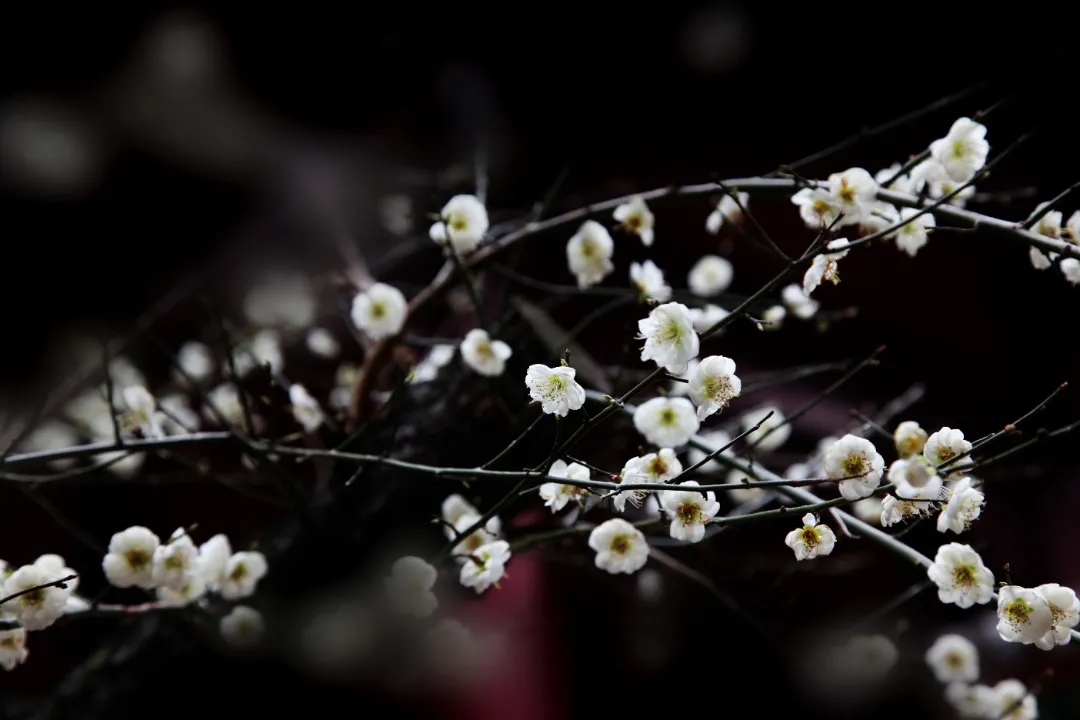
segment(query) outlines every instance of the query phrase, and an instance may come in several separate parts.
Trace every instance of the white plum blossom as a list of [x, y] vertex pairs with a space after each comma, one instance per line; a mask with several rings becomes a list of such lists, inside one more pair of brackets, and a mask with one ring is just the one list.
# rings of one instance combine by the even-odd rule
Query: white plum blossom
[[673, 380], [670, 382], [667, 394], [670, 396], [689, 396], [689, 384], [686, 378], [692, 377], [696, 369], [699, 364], [699, 360], [695, 358], [688, 361], [687, 368], [684, 374], [686, 376], [680, 380]]
[[41, 555], [34, 561], [34, 565], [48, 574], [52, 575], [56, 579], [75, 575], [77, 576], [69, 580], [65, 581], [68, 590], [73, 593], [78, 587], [79, 583], [79, 578], [76, 573], [72, 568], [68, 567], [63, 557], [59, 555], [50, 553]]
[[645, 344], [641, 353], [641, 361], [653, 360], [659, 366], [674, 374], [685, 373], [689, 360], [697, 357], [699, 350], [699, 337], [693, 327], [693, 323], [686, 306], [679, 303], [672, 302], [657, 306], [650, 312], [649, 316], [638, 321], [639, 339], [645, 339]]
[[683, 490], [661, 491], [660, 505], [671, 520], [669, 532], [673, 539], [694, 543], [701, 541], [704, 537], [705, 525], [713, 519], [719, 510], [719, 504], [715, 499], [715, 492], [709, 491], [704, 494], [693, 489], [699, 486], [697, 482], [692, 480], [678, 484]]
[[[268, 328], [257, 331], [252, 337], [247, 347], [234, 351], [233, 362], [238, 376], [245, 376], [256, 367], [268, 367], [271, 373], [281, 372], [284, 367], [284, 358], [278, 332], [273, 329]], [[223, 366], [223, 373], [228, 372], [229, 368], [227, 362]]]
[[318, 402], [307, 390], [304, 386], [298, 383], [293, 383], [289, 389], [289, 395], [292, 413], [294, 418], [304, 429], [306, 433], [313, 433], [324, 423], [325, 416]]
[[686, 444], [699, 428], [699, 422], [693, 404], [687, 399], [682, 397], [670, 398], [659, 397], [650, 399], [637, 407], [633, 416], [634, 426], [645, 438], [650, 443], [657, 446], [673, 448]]
[[842, 211], [836, 198], [824, 188], [803, 188], [794, 194], [790, 200], [799, 208], [799, 215], [807, 227], [816, 230], [832, 225]]
[[1080, 603], [1075, 592], [1070, 588], [1054, 583], [1039, 585], [1035, 590], [1047, 603], [1051, 613], [1052, 621], [1051, 629], [1041, 638], [1035, 642], [1036, 646], [1044, 650], [1049, 650], [1058, 645], [1064, 645], [1069, 643], [1071, 639], [1071, 631], [1080, 621]]
[[940, 499], [943, 486], [943, 481], [923, 457], [916, 455], [894, 461], [890, 466], [888, 472], [888, 481], [896, 486], [896, 491], [899, 498], [909, 500], [914, 499], [935, 501]]
[[989, 150], [989, 145], [985, 139], [986, 131], [985, 126], [966, 117], [962, 117], [955, 121], [946, 136], [931, 143], [930, 147], [931, 157], [942, 165], [952, 180], [962, 183], [968, 181], [984, 166]]
[[461, 194], [452, 197], [441, 210], [438, 221], [429, 228], [429, 238], [444, 246], [448, 243], [456, 254], [461, 255], [475, 250], [489, 228], [489, 220], [487, 211], [484, 205], [475, 195]]
[[779, 449], [791, 436], [791, 424], [785, 424], [786, 419], [779, 407], [770, 405], [765, 405], [749, 411], [744, 414], [740, 418], [743, 430], [747, 431], [761, 423], [760, 427], [746, 436], [745, 441], [756, 450], [762, 452], [770, 452]]
[[[957, 456], [967, 453], [972, 449], [972, 444], [964, 439], [964, 434], [961, 430], [943, 427], [941, 429], [929, 436], [923, 448], [923, 455], [933, 466], [937, 467]], [[949, 474], [963, 470], [965, 466], [974, 464], [970, 456], [966, 456], [961, 459], [950, 463], [946, 470]]]
[[971, 184], [956, 192], [964, 183], [952, 179], [943, 165], [935, 159], [931, 158], [916, 166], [912, 171], [911, 175], [914, 194], [920, 192], [925, 185], [929, 198], [938, 199], [951, 194], [947, 204], [962, 208], [975, 193], [975, 188]]
[[712, 304], [707, 304], [702, 308], [689, 308], [688, 310], [694, 330], [700, 334], [705, 333], [730, 314], [727, 310], [716, 305]]
[[1070, 257], [1063, 259], [1060, 263], [1060, 267], [1063, 274], [1067, 281], [1074, 285], [1080, 285], [1080, 260]]
[[984, 564], [979, 554], [968, 545], [949, 543], [939, 547], [932, 564], [927, 571], [928, 578], [937, 585], [939, 599], [946, 604], [955, 604], [961, 608], [970, 608], [973, 604], [987, 604], [992, 598], [994, 590], [994, 575]]
[[900, 211], [892, 204], [882, 201], [875, 201], [869, 205], [869, 210], [860, 221], [860, 226], [866, 233], [875, 233], [884, 232], [899, 222], [900, 218]]
[[477, 548], [461, 566], [460, 581], [463, 586], [473, 588], [477, 594], [481, 594], [493, 585], [498, 587], [498, 583], [505, 575], [504, 569], [511, 556], [509, 545], [506, 541], [498, 540]]
[[638, 235], [645, 246], [652, 246], [654, 239], [654, 230], [655, 218], [642, 197], [636, 195], [628, 202], [617, 206], [613, 214], [614, 219], [623, 227], [629, 231]]
[[244, 420], [243, 406], [236, 386], [231, 383], [223, 383], [208, 393], [204, 410], [204, 414], [208, 419], [216, 422], [218, 418], [217, 413], [220, 413], [222, 419], [229, 425], [233, 427], [242, 427]]
[[305, 338], [305, 343], [308, 350], [316, 356], [325, 359], [334, 359], [340, 354], [340, 344], [334, 336], [328, 329], [321, 327], [314, 327], [309, 330]]
[[947, 685], [945, 695], [948, 702], [962, 718], [989, 718], [997, 705], [997, 694], [992, 687], [982, 684], [970, 684], [959, 682], [954, 682]]
[[[1062, 235], [1062, 227], [1063, 213], [1053, 210], [1045, 213], [1031, 229], [1031, 231], [1053, 239], [1060, 239]], [[1033, 267], [1038, 270], [1044, 270], [1050, 267], [1059, 254], [1051, 252], [1047, 253], [1033, 246], [1029, 250], [1029, 257]], [[1048, 203], [1044, 202], [1035, 207], [1036, 214], [1047, 207]]]
[[[540, 485], [539, 492], [541, 498], [545, 500], [545, 506], [550, 507], [553, 514], [565, 507], [571, 501], [578, 501], [585, 493], [585, 489], [581, 487], [554, 482], [548, 482]], [[548, 470], [548, 476], [586, 481], [590, 479], [590, 472], [588, 468], [578, 463], [567, 464], [564, 460], [556, 460]]]
[[219, 621], [219, 631], [224, 641], [232, 647], [245, 647], [254, 644], [260, 640], [264, 633], [265, 627], [262, 615], [256, 609], [243, 605], [237, 605]]
[[899, 228], [895, 234], [897, 247], [912, 257], [915, 257], [919, 249], [926, 245], [928, 241], [928, 229], [936, 226], [936, 220], [932, 214], [913, 208], [901, 208], [899, 219], [905, 221], [914, 218]]
[[[432, 347], [424, 358], [413, 368], [410, 384], [416, 384], [433, 381], [437, 377], [439, 370], [448, 365], [452, 360], [457, 351], [457, 347], [450, 344], [437, 344]], [[346, 389], [347, 393], [351, 394], [353, 382], [349, 382]]]
[[[683, 468], [672, 448], [662, 448], [657, 452], [631, 458], [626, 461], [618, 479], [619, 484], [665, 483], [681, 474]], [[645, 491], [628, 490], [620, 492], [613, 496], [613, 506], [619, 512], [624, 512], [627, 499], [637, 507], [646, 495]]]
[[983, 493], [973, 488], [971, 478], [963, 477], [949, 493], [948, 500], [942, 508], [937, 521], [937, 530], [943, 533], [950, 530], [958, 534], [970, 528], [971, 523], [980, 516], [985, 497]]
[[157, 413], [157, 403], [153, 395], [144, 387], [140, 385], [136, 385], [123, 388], [122, 397], [127, 410], [121, 417], [123, 429], [129, 432], [139, 430], [145, 438], [160, 438], [166, 436], [161, 421], [162, 417]]
[[871, 441], [848, 433], [833, 444], [825, 454], [823, 461], [823, 470], [828, 478], [839, 480], [839, 489], [843, 497], [852, 501], [871, 495], [879, 485], [884, 469], [884, 461]]
[[931, 509], [931, 503], [927, 501], [920, 501], [902, 500], [887, 493], [881, 500], [881, 509], [880, 522], [882, 526], [887, 527], [906, 521], [914, 517], [921, 517], [929, 513]]
[[232, 554], [231, 545], [226, 535], [218, 533], [200, 545], [198, 551], [198, 573], [202, 578], [209, 590], [218, 591], [223, 581], [226, 566]]
[[998, 595], [998, 616], [997, 631], [1003, 640], [1025, 644], [1032, 644], [1038, 642], [1048, 633], [1052, 633], [1053, 615], [1046, 599], [1036, 590], [1013, 585], [1007, 585], [1000, 588]]
[[643, 533], [632, 524], [620, 518], [615, 518], [606, 521], [592, 530], [588, 542], [590, 548], [596, 551], [595, 566], [612, 574], [624, 573], [631, 574], [642, 568], [648, 560], [649, 546]]
[[651, 260], [646, 260], [642, 263], [632, 262], [630, 266], [630, 276], [632, 284], [638, 291], [642, 300], [653, 301], [660, 303], [667, 302], [672, 297], [672, 288], [666, 284], [662, 270]]
[[1064, 235], [1064, 239], [1075, 245], [1080, 245], [1080, 210], [1076, 210], [1069, 218], [1066, 223], [1066, 229]]
[[794, 316], [804, 320], [813, 317], [817, 312], [820, 306], [818, 302], [807, 296], [799, 285], [795, 284], [790, 284], [782, 289], [781, 294], [781, 298], [788, 311]]
[[[501, 522], [497, 517], [493, 517], [483, 525], [464, 537], [455, 545], [453, 552], [456, 556], [465, 556], [470, 554], [482, 546], [497, 540], [501, 530]], [[479, 512], [463, 514], [454, 525], [455, 534], [449, 534], [449, 527], [447, 530], [450, 538], [464, 535], [467, 530], [475, 525], [481, 518]], [[458, 557], [459, 562], [464, 560]]]
[[5, 579], [0, 590], [0, 597], [6, 597], [20, 593], [24, 593], [8, 601], [2, 607], [4, 612], [11, 614], [26, 631], [34, 631], [43, 629], [51, 625], [64, 614], [68, 599], [72, 591], [71, 587], [62, 587], [58, 586], [40, 587], [65, 577], [38, 565], [33, 564], [20, 567]]
[[904, 421], [899, 424], [894, 432], [894, 441], [897, 452], [901, 457], [905, 457], [922, 452], [928, 437], [927, 433], [915, 421]]
[[845, 216], [837, 223], [838, 227], [859, 224], [869, 215], [876, 201], [877, 184], [869, 172], [861, 168], [851, 168], [841, 173], [834, 173], [828, 177], [827, 188], [834, 204]]
[[133, 526], [112, 536], [108, 549], [108, 553], [103, 560], [102, 566], [107, 579], [112, 585], [122, 588], [134, 586], [146, 589], [154, 588], [154, 556], [161, 543], [157, 535], [143, 526]]
[[492, 377], [501, 375], [505, 369], [506, 362], [512, 354], [510, 347], [505, 342], [498, 340], [492, 340], [486, 330], [475, 328], [467, 333], [460, 346], [460, 350], [463, 360], [467, 366], [480, 375]]
[[758, 324], [759, 329], [769, 331], [779, 330], [782, 326], [787, 313], [787, 311], [783, 305], [774, 305], [766, 309], [763, 313], [761, 318], [762, 322]]
[[720, 200], [716, 207], [709, 215], [706, 220], [706, 230], [711, 234], [717, 234], [724, 223], [725, 219], [734, 222], [739, 222], [743, 214], [743, 208], [748, 208], [750, 195], [746, 192], [736, 192], [734, 197], [725, 194]]
[[351, 307], [351, 318], [354, 325], [374, 341], [397, 334], [404, 325], [408, 311], [408, 305], [404, 296], [398, 289], [383, 283], [375, 283], [355, 297]]
[[268, 568], [266, 558], [261, 552], [249, 551], [241, 551], [233, 554], [226, 563], [222, 576], [219, 592], [225, 600], [234, 600], [244, 598], [254, 594], [258, 582], [266, 575]]
[[839, 284], [840, 280], [838, 272], [838, 261], [847, 255], [849, 250], [845, 249], [850, 242], [844, 238], [839, 238], [829, 242], [825, 247], [833, 252], [815, 255], [811, 265], [804, 274], [803, 283], [803, 292], [808, 297], [826, 280], [834, 284]]
[[711, 297], [723, 292], [730, 286], [733, 276], [733, 268], [731, 262], [717, 255], [705, 255], [698, 260], [691, 269], [688, 276], [688, 286], [693, 294], [703, 297]]
[[8, 630], [0, 630], [0, 664], [6, 671], [10, 671], [27, 660], [29, 652], [26, 647], [26, 630], [21, 627]]
[[588, 219], [569, 240], [566, 249], [569, 271], [575, 275], [580, 289], [584, 289], [600, 282], [613, 271], [614, 267], [611, 259], [614, 251], [614, 242], [608, 230], [598, 222]]
[[[641, 457], [633, 457], [626, 461], [617, 481], [621, 485], [645, 483], [652, 481], [644, 467]], [[618, 512], [624, 512], [626, 503], [628, 499], [634, 506], [640, 506], [647, 493], [646, 491], [636, 490], [624, 490], [612, 495], [612, 506]]]
[[409, 555], [396, 560], [390, 570], [390, 575], [387, 579], [387, 594], [393, 603], [394, 608], [406, 614], [418, 617], [426, 617], [435, 611], [438, 606], [438, 598], [430, 591], [438, 577], [438, 572], [421, 558]]
[[1036, 720], [1038, 716], [1038, 709], [1035, 695], [1029, 691], [1021, 681], [1014, 679], [1008, 679], [999, 682], [992, 689], [992, 699], [990, 707], [984, 717], [996, 720]]
[[171, 607], [180, 607], [185, 606], [203, 597], [208, 589], [204, 577], [197, 572], [185, 576], [184, 582], [176, 589], [165, 586], [157, 587], [155, 591], [160, 605]]
[[856, 517], [869, 524], [881, 524], [884, 505], [883, 499], [875, 496], [869, 496], [853, 503], [851, 508]]
[[722, 356], [710, 356], [701, 360], [691, 375], [688, 389], [690, 398], [697, 407], [697, 416], [699, 421], [725, 408], [731, 400], [741, 395], [742, 382], [735, 374], [736, 365], [732, 359]]
[[925, 660], [938, 682], [945, 683], [957, 682], [972, 683], [979, 678], [979, 658], [977, 649], [971, 641], [959, 634], [944, 634], [937, 638], [925, 654]]
[[816, 516], [812, 513], [808, 513], [802, 518], [803, 527], [789, 532], [785, 538], [785, 544], [794, 551], [797, 561], [807, 560], [822, 556], [831, 554], [836, 542], [835, 535], [829, 526], [819, 524]]
[[197, 382], [203, 382], [211, 376], [215, 368], [214, 358], [208, 346], [198, 341], [188, 341], [181, 346], [177, 355], [177, 363], [182, 373], [177, 373], [182, 378], [186, 376]]
[[533, 401], [540, 402], [544, 413], [564, 417], [571, 411], [581, 409], [585, 400], [585, 391], [575, 379], [576, 372], [573, 368], [562, 366], [553, 368], [540, 364], [532, 364], [527, 370], [525, 382]]
[[189, 577], [197, 572], [198, 558], [198, 550], [188, 534], [181, 528], [175, 532], [168, 542], [161, 544], [156, 548], [153, 558], [152, 581], [154, 586], [164, 586], [174, 590], [182, 589]]
[[[709, 448], [716, 449], [727, 446], [731, 443], [731, 437], [722, 430], [717, 429], [699, 434], [698, 439]], [[691, 445], [688, 449], [688, 460], [691, 465], [695, 465], [705, 459], [710, 454]], [[717, 473], [725, 471], [725, 466], [715, 459], [711, 459], [698, 470], [707, 473]], [[732, 454], [730, 449], [721, 454], [726, 456]]]
[[[456, 493], [447, 496], [442, 503], [440, 512], [441, 518], [452, 526], [457, 526], [461, 518], [467, 515], [474, 515], [479, 516], [478, 510], [461, 495]], [[448, 538], [452, 539], [456, 534], [449, 528], [445, 528]]]
[[[888, 190], [910, 194], [914, 194], [911, 178], [909, 174], [904, 174], [897, 176], [897, 174], [902, 168], [901, 163], [894, 163], [889, 167], [878, 172], [874, 175], [874, 179], [877, 184], [883, 188]], [[896, 175], [896, 179], [891, 181], [886, 186], [885, 182], [889, 180]]]

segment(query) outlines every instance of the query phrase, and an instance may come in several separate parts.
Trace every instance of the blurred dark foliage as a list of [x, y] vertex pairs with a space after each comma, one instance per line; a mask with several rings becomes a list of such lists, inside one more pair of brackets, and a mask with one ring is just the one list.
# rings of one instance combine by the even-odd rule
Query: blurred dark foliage
[[[1033, 13], [909, 7], [880, 9], [879, 16], [756, 2], [743, 6], [666, 4], [607, 12], [560, 4], [499, 10], [386, 5], [351, 14], [317, 9], [179, 9], [215, 30], [241, 102], [220, 102], [221, 116], [138, 116], [138, 100], [164, 88], [134, 79], [147, 64], [136, 51], [166, 14], [158, 9], [18, 9], [4, 27], [7, 104], [38, 96], [74, 115], [97, 140], [100, 179], [83, 192], [40, 194], [9, 181], [0, 211], [7, 255], [1, 293], [9, 313], [3, 376], [13, 406], [28, 403], [43, 389], [42, 359], [58, 339], [83, 326], [123, 333], [154, 301], [195, 274], [210, 272], [210, 296], [228, 309], [257, 263], [275, 257], [319, 271], [342, 261], [325, 238], [337, 228], [375, 266], [390, 242], [374, 223], [374, 196], [401, 188], [413, 194], [418, 214], [437, 210], [450, 191], [471, 191], [473, 157], [482, 147], [490, 170], [489, 204], [495, 222], [523, 216], [563, 177], [554, 212], [639, 189], [765, 172], [965, 87], [988, 83], [970, 99], [802, 170], [817, 177], [855, 165], [875, 171], [920, 150], [959, 116], [1008, 98], [987, 125], [994, 152], [1025, 132], [1049, 122], [978, 189], [1004, 195], [978, 209], [1017, 221], [1076, 179], [1080, 148], [1063, 106], [1074, 83], [1072, 48], [1043, 40], [1043, 18]], [[676, 707], [705, 712], [807, 714], [787, 667], [801, 630], [824, 617], [858, 619], [924, 577], [875, 548], [847, 548], [832, 567], [794, 567], [776, 523], [746, 527], [678, 555], [713, 578], [743, 609], [733, 613], [704, 590], [671, 575], [663, 608], [634, 609], [631, 584], [592, 572], [590, 555], [550, 552], [548, 623], [556, 650], [554, 679], [569, 717]], [[845, 261], [842, 285], [821, 291], [826, 308], [860, 307], [825, 335], [796, 324], [774, 335], [736, 324], [721, 343], [748, 373], [857, 357], [884, 343], [883, 362], [798, 423], [792, 451], [810, 451], [819, 438], [849, 426], [848, 407], [871, 410], [920, 381], [927, 397], [909, 413], [929, 429], [950, 424], [978, 437], [1021, 415], [1063, 380], [1078, 384], [1077, 295], [1054, 271], [1031, 271], [1024, 249], [968, 233], [942, 233], [915, 260], [880, 247]], [[39, 699], [53, 692], [59, 717], [182, 716], [207, 710], [399, 713], [396, 700], [301, 680], [286, 663], [225, 661], [181, 625], [162, 620], [128, 622], [112, 633], [99, 621], [33, 635], [31, 663], [2, 682], [9, 691]], [[372, 469], [350, 494], [299, 523], [209, 483], [62, 489], [53, 498], [101, 538], [134, 521], [166, 529], [190, 522], [254, 542], [268, 524], [278, 530], [260, 547], [272, 557], [264, 592], [285, 604], [362, 569], [379, 572], [369, 544], [436, 511], [441, 495]], [[1080, 584], [1074, 558], [1077, 462], [1064, 441], [994, 471], [990, 507], [971, 539], [995, 570], [1010, 562], [1017, 582]], [[372, 452], [394, 442], [400, 453], [447, 465], [483, 462], [530, 420], [519, 381], [528, 362], [549, 352], [517, 324], [511, 368], [498, 382], [451, 376], [462, 398], [442, 399], [448, 384], [419, 388], [406, 407], [402, 437], [385, 428], [364, 441]], [[616, 278], [625, 278], [630, 261], [653, 257], [676, 286], [701, 253], [719, 250], [736, 264], [735, 293], [750, 293], [776, 271], [769, 256], [732, 233], [718, 241], [702, 232], [708, 205], [699, 201], [658, 210], [659, 241], [649, 252], [630, 243], [616, 255]], [[959, 619], [929, 591], [921, 594], [877, 626], [893, 635], [902, 616], [902, 673], [874, 717], [937, 716], [945, 707], [920, 661], [935, 629]], [[984, 676], [1044, 682], [1044, 716], [1070, 717], [1080, 665], [1071, 647], [1048, 655], [1028, 649], [984, 658]], [[5, 488], [1, 556], [61, 552], [78, 568], [97, 561], [24, 500]], [[513, 258], [530, 276], [567, 284], [562, 236], [535, 241]], [[638, 309], [626, 308], [588, 338], [602, 364], [626, 359]], [[412, 291], [426, 284], [440, 263], [437, 249], [425, 245], [389, 270], [389, 280]], [[789, 205], [765, 200], [753, 209], [786, 249], [808, 241]], [[615, 470], [635, 450], [628, 422], [619, 419], [590, 460]], [[125, 650], [84, 686], [56, 682], [102, 644]], [[568, 326], [597, 302], [522, 290]], [[1051, 429], [1080, 416], [1080, 394], [1066, 393], [1035, 422]], [[201, 319], [197, 303], [154, 333], [174, 348]], [[425, 319], [432, 335], [460, 336], [470, 320], [450, 313]], [[818, 379], [768, 395], [789, 410], [828, 381]], [[552, 437], [540, 432], [508, 465], [545, 455]], [[149, 373], [168, 370], [150, 344], [132, 358]], [[462, 179], [437, 190], [427, 177], [463, 162]], [[907, 537], [931, 555], [941, 536], [922, 526]], [[333, 369], [289, 361], [299, 377], [330, 379]], [[328, 320], [348, 346], [341, 317]]]

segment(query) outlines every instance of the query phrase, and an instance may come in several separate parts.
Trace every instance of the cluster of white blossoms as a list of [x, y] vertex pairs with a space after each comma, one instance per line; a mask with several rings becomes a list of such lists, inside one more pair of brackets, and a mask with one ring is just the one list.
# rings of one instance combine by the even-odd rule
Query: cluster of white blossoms
[[[1080, 248], [1080, 210], [1074, 211], [1063, 227], [1063, 212], [1056, 210], [1046, 210], [1048, 203], [1042, 203], [1035, 207], [1035, 214], [1043, 213], [1031, 230], [1036, 233], [1057, 240], [1062, 240]], [[1032, 266], [1038, 270], [1044, 270], [1052, 266], [1059, 257], [1059, 253], [1047, 252], [1032, 246], [1029, 250], [1029, 256]], [[1060, 260], [1059, 266], [1066, 280], [1073, 284], [1080, 284], [1080, 260], [1072, 256]]]
[[960, 717], [993, 720], [1035, 720], [1038, 716], [1037, 699], [1018, 679], [1003, 680], [992, 686], [979, 683], [980, 667], [978, 649], [969, 639], [957, 634], [944, 634], [937, 638], [925, 654], [925, 660], [936, 680], [945, 685], [945, 698]]

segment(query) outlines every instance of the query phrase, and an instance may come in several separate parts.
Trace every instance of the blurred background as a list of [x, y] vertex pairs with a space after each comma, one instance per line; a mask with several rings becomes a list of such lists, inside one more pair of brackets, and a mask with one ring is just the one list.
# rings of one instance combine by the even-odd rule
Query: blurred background
[[[1025, 132], [1038, 131], [982, 183], [973, 209], [1016, 221], [1075, 181], [1080, 152], [1069, 107], [1076, 53], [1037, 13], [996, 16], [934, 7], [850, 8], [723, 2], [599, 10], [559, 4], [509, 9], [385, 6], [356, 13], [307, 6], [282, 10], [179, 6], [131, 10], [19, 8], [3, 23], [4, 94], [0, 108], [0, 162], [9, 350], [0, 359], [6, 412], [30, 413], [85, 351], [71, 349], [73, 335], [128, 335], [155, 306], [151, 332], [139, 333], [128, 356], [150, 377], [169, 376], [161, 345], [174, 348], [208, 322], [200, 297], [239, 323], [243, 294], [265, 267], [284, 266], [320, 277], [321, 318], [356, 363], [364, 356], [339, 310], [352, 281], [369, 273], [414, 295], [441, 266], [439, 249], [425, 237], [429, 219], [451, 195], [485, 183], [493, 223], [515, 222], [549, 198], [553, 213], [637, 190], [762, 174], [956, 92], [970, 91], [954, 104], [800, 169], [813, 178], [859, 165], [873, 172], [917, 153], [959, 118], [1000, 102], [986, 122], [993, 155]], [[32, 661], [0, 679], [12, 716], [101, 717], [295, 709], [311, 714], [355, 709], [380, 715], [550, 718], [670, 710], [842, 716], [841, 709], [811, 702], [797, 660], [815, 655], [814, 632], [873, 616], [869, 627], [896, 640], [902, 658], [886, 694], [852, 715], [952, 717], [921, 657], [938, 632], [960, 631], [979, 645], [987, 682], [1014, 676], [1039, 687], [1043, 717], [1077, 717], [1080, 656], [1071, 646], [1047, 653], [998, 641], [991, 610], [962, 612], [923, 591], [891, 613], [873, 614], [925, 576], [859, 541], [841, 541], [833, 562], [795, 565], [777, 524], [765, 522], [672, 554], [710, 579], [726, 599], [677, 573], [622, 578], [600, 577], [582, 543], [516, 556], [503, 589], [465, 611], [513, 627], [510, 658], [480, 691], [419, 698], [352, 678], [312, 676], [295, 657], [233, 658], [189, 638], [182, 624], [98, 621], [33, 634]], [[926, 393], [902, 418], [982, 436], [1023, 414], [1063, 381], [1079, 382], [1078, 294], [1056, 271], [1035, 272], [1024, 249], [977, 233], [940, 232], [914, 261], [884, 245], [846, 260], [841, 285], [821, 290], [824, 311], [859, 310], [822, 333], [809, 323], [766, 334], [736, 324], [721, 349], [750, 374], [861, 357], [883, 343], [882, 361], [796, 423], [787, 463], [852, 425], [850, 407], [871, 413], [919, 382]], [[133, 523], [168, 529], [193, 522], [281, 553], [265, 592], [283, 607], [307, 601], [386, 555], [373, 549], [405, 524], [424, 532], [443, 495], [409, 488], [376, 505], [330, 510], [324, 535], [299, 541], [284, 512], [240, 499], [218, 486], [171, 481], [184, 471], [163, 461], [148, 466], [154, 485], [85, 484], [60, 487], [49, 498], [100, 540]], [[1007, 562], [1016, 583], [1080, 585], [1075, 558], [1078, 464], [1066, 438], [989, 472], [988, 507], [969, 539], [998, 576]], [[498, 387], [465, 383], [464, 399], [440, 418], [413, 405], [404, 442], [415, 456], [449, 465], [483, 461], [499, 450], [526, 412], [517, 379], [543, 346], [518, 330], [514, 363]], [[703, 200], [657, 209], [657, 246], [619, 245], [613, 282], [623, 284], [630, 260], [654, 259], [677, 288], [700, 255], [716, 251], [735, 263], [734, 293], [750, 294], [777, 270], [769, 256], [734, 233], [705, 234]], [[51, 550], [90, 575], [98, 558], [67, 536], [32, 502], [8, 486], [0, 490], [0, 557], [19, 563]], [[533, 241], [511, 260], [531, 277], [568, 285], [562, 234]], [[639, 310], [626, 308], [584, 341], [601, 363], [621, 363]], [[751, 207], [785, 249], [801, 248], [810, 239], [788, 202], [766, 200]], [[516, 288], [566, 326], [600, 302]], [[289, 351], [289, 374], [324, 392], [334, 385], [334, 367]], [[823, 377], [775, 388], [755, 399], [793, 410], [833, 378]], [[472, 321], [448, 305], [424, 320], [430, 335], [460, 338]], [[1052, 429], [1080, 416], [1080, 393], [1070, 390], [1033, 422]], [[627, 423], [592, 460], [615, 470], [636, 449]], [[109, 658], [89, 683], [70, 674], [100, 646]], [[922, 525], [906, 537], [931, 556], [941, 536]], [[521, 449], [522, 464], [547, 452], [552, 438], [541, 434]], [[546, 522], [535, 507], [503, 517], [511, 523]], [[505, 309], [493, 289], [489, 314]]]

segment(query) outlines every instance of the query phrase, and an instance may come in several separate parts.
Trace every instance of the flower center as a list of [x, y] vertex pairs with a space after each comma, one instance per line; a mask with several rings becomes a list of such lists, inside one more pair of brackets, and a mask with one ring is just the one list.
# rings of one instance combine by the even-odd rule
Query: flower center
[[854, 204], [856, 198], [855, 189], [849, 185], [846, 179], [842, 178], [841, 181], [841, 186], [838, 192], [838, 196], [847, 204]]
[[864, 458], [860, 455], [848, 455], [843, 462], [843, 469], [846, 476], [851, 477], [863, 475], [865, 472], [865, 463]]
[[631, 544], [629, 538], [625, 535], [620, 534], [613, 537], [610, 543], [610, 550], [616, 554], [623, 555], [629, 551]]
[[680, 323], [673, 319], [667, 322], [662, 326], [659, 339], [663, 342], [668, 343], [677, 343], [681, 338], [683, 333], [683, 329]]
[[643, 221], [640, 215], [634, 214], [629, 216], [625, 222], [625, 224], [630, 230], [635, 231], [639, 230], [643, 226]]
[[581, 244], [580, 251], [581, 255], [586, 258], [592, 258], [596, 253], [596, 249], [594, 243], [590, 240], [585, 239]]
[[43, 604], [45, 597], [45, 589], [40, 588], [19, 597], [20, 605], [34, 607]]
[[944, 462], [950, 459], [956, 455], [955, 451], [951, 448], [947, 446], [940, 446], [937, 452], [937, 455], [939, 463]]
[[650, 471], [653, 475], [662, 476], [668, 471], [668, 466], [661, 457], [658, 456], [653, 459], [650, 465]]
[[726, 403], [734, 394], [732, 386], [728, 377], [714, 375], [706, 378], [704, 384], [704, 394], [712, 400], [722, 403]]
[[830, 214], [832, 209], [828, 202], [824, 199], [820, 198], [814, 201], [811, 207], [813, 214], [820, 218], [824, 218]]
[[676, 424], [677, 416], [676, 412], [670, 408], [664, 408], [659, 415], [659, 421], [661, 425], [672, 426]]
[[683, 503], [678, 508], [677, 515], [684, 525], [695, 524], [701, 522], [701, 514], [699, 506], [695, 503]]
[[951, 652], [945, 656], [945, 661], [948, 666], [954, 669], [960, 669], [964, 664], [963, 658], [959, 653]]
[[382, 319], [387, 313], [385, 305], [380, 302], [375, 302], [371, 304], [370, 313], [373, 319]]
[[804, 545], [809, 549], [816, 547], [819, 541], [818, 532], [816, 528], [803, 526], [802, 535], [802, 540]]
[[548, 399], [553, 399], [558, 395], [562, 394], [565, 390], [565, 380], [557, 374], [553, 374], [548, 381], [548, 385], [544, 395]]
[[124, 555], [124, 559], [131, 569], [137, 571], [146, 567], [152, 559], [150, 554], [144, 550], [140, 549], [134, 549], [127, 551]]
[[953, 572], [953, 577], [954, 583], [958, 586], [971, 586], [975, 584], [976, 570], [974, 566], [966, 564], [955, 565]]
[[958, 139], [953, 142], [952, 147], [952, 157], [958, 160], [963, 159], [967, 153], [967, 147], [966, 142], [962, 139]]
[[476, 347], [476, 354], [486, 359], [490, 359], [495, 355], [489, 342], [481, 342]]
[[230, 574], [229, 577], [232, 581], [240, 581], [248, 574], [248, 570], [245, 564], [239, 563]]
[[452, 214], [448, 220], [448, 224], [451, 229], [456, 232], [462, 232], [468, 228], [468, 220], [463, 214]]
[[186, 568], [187, 564], [182, 556], [178, 555], [170, 555], [164, 561], [164, 565], [167, 570], [182, 570]]
[[1009, 622], [1015, 627], [1029, 623], [1029, 618], [1034, 608], [1022, 599], [1018, 598], [1005, 605], [1004, 613]]

